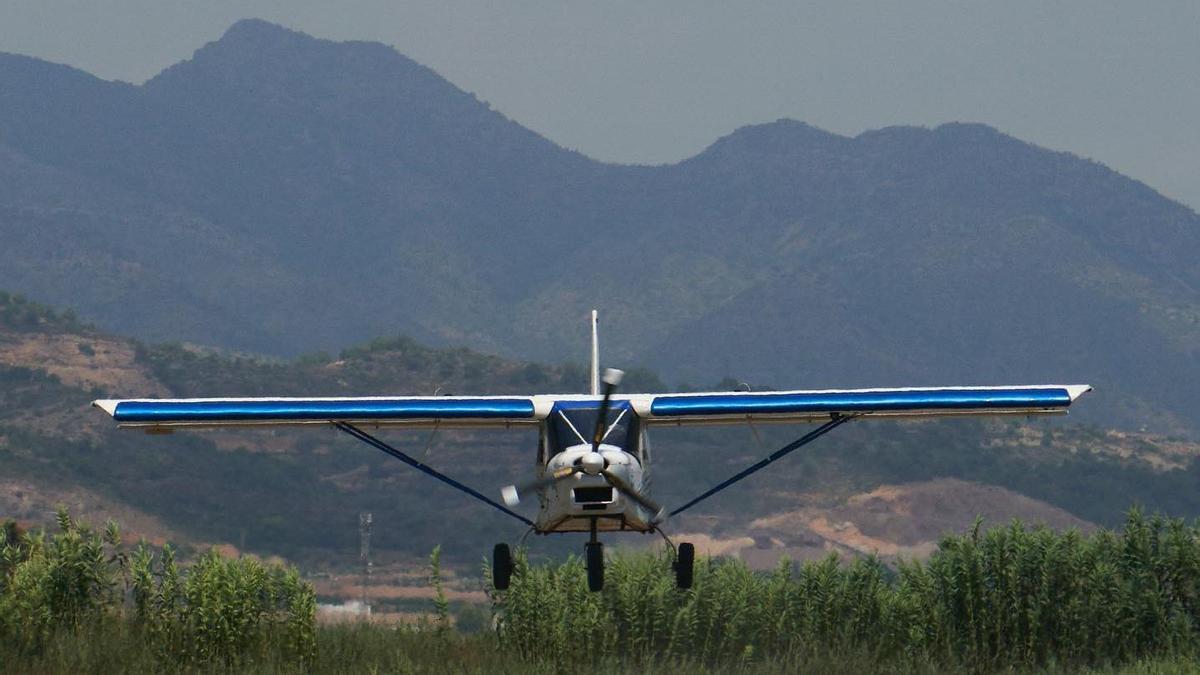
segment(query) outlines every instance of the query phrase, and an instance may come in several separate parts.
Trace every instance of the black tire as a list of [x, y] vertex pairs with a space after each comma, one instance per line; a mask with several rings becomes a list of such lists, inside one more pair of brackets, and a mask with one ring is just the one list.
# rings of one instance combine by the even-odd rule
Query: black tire
[[509, 546], [505, 543], [500, 543], [495, 545], [493, 552], [492, 565], [492, 577], [495, 590], [508, 590], [513, 570], [513, 560]]
[[585, 543], [588, 589], [593, 592], [598, 592], [602, 590], [604, 585], [604, 568], [603, 547], [602, 543]]
[[679, 589], [690, 589], [693, 583], [694, 569], [695, 550], [693, 543], [681, 543], [678, 548], [675, 564], [676, 584]]

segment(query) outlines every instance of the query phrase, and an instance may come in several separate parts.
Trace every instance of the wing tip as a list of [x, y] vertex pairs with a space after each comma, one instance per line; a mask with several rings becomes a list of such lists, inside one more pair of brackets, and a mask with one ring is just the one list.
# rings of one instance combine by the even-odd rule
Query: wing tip
[[100, 399], [92, 402], [93, 407], [99, 408], [111, 416], [115, 416], [115, 411], [119, 400], [104, 399]]
[[1072, 403], [1084, 394], [1093, 391], [1093, 387], [1091, 385], [1083, 384], [1077, 385], [1068, 385], [1065, 387], [1068, 393], [1070, 400]]

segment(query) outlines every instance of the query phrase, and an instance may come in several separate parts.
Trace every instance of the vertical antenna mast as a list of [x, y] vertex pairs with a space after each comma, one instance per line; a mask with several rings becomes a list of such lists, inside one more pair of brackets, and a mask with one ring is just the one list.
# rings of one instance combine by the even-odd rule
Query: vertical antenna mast
[[591, 312], [591, 360], [590, 383], [590, 391], [591, 395], [599, 395], [599, 388], [600, 384], [599, 369], [598, 334], [597, 326], [598, 320], [598, 311], [593, 309]]
[[370, 560], [370, 542], [373, 518], [371, 512], [361, 512], [359, 516], [360, 532], [360, 561], [362, 565], [362, 597], [361, 602], [368, 620], [371, 614], [371, 609], [368, 591], [372, 569], [372, 564]]

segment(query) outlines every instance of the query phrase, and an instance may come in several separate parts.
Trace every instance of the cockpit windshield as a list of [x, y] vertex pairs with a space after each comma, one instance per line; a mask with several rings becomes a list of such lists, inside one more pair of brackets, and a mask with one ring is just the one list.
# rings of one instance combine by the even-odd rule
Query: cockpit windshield
[[[592, 442], [600, 407], [599, 401], [561, 401], [556, 403], [548, 420], [549, 443], [551, 455], [556, 454], [569, 447]], [[637, 455], [638, 419], [627, 401], [613, 401], [608, 411], [602, 443], [616, 446]]]

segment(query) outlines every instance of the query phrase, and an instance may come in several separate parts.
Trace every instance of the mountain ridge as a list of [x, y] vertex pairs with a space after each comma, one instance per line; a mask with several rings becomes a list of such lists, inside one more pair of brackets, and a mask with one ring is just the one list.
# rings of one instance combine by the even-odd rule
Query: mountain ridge
[[283, 356], [342, 347], [386, 334], [404, 333], [431, 344], [462, 345], [527, 360], [583, 359], [587, 310], [602, 310], [605, 357], [619, 364], [652, 364], [672, 380], [713, 381], [723, 376], [787, 387], [1063, 380], [1092, 382], [1099, 392], [1084, 415], [1128, 428], [1200, 430], [1200, 394], [1188, 383], [1200, 374], [1200, 269], [1190, 262], [1200, 250], [1200, 216], [1092, 160], [1036, 147], [981, 124], [885, 128], [842, 137], [790, 119], [737, 129], [681, 163], [652, 166], [606, 164], [558, 146], [387, 46], [363, 42], [336, 43], [250, 19], [142, 85], [107, 82], [73, 69], [0, 54], [0, 197], [0, 285], [76, 310], [90, 321], [152, 341], [178, 340]]

